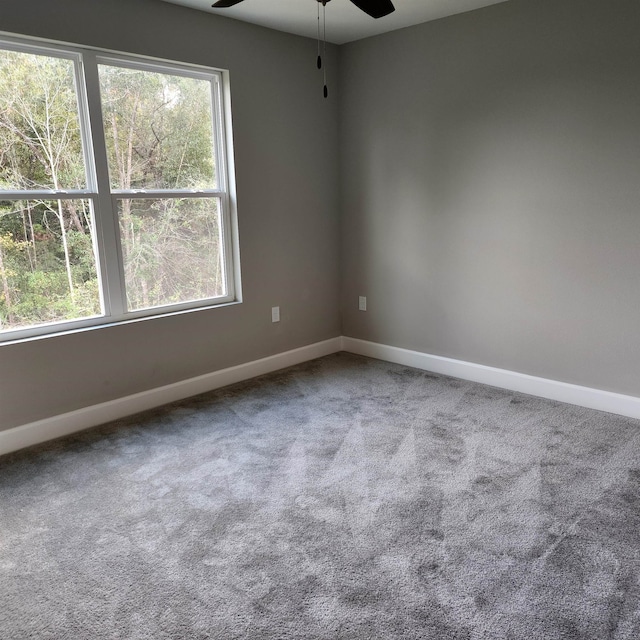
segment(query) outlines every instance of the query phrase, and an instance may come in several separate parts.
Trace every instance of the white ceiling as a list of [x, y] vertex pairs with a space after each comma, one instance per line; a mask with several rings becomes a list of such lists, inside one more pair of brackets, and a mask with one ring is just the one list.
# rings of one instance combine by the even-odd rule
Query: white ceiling
[[[375, 20], [358, 9], [348, 0], [329, 0], [326, 6], [326, 35], [327, 41], [340, 44], [459, 13], [502, 2], [508, 0], [393, 0], [396, 10], [388, 16]], [[299, 35], [315, 38], [317, 33], [317, 0], [245, 0], [236, 6], [224, 9], [211, 9], [214, 0], [164, 0], [169, 2]]]

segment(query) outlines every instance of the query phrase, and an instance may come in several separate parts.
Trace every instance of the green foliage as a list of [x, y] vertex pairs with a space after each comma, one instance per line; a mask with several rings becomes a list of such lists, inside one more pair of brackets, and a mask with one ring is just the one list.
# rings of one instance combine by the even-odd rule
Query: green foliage
[[[112, 187], [120, 189], [199, 189], [215, 187], [216, 173], [214, 165], [210, 83], [204, 80], [101, 64], [99, 69], [107, 153]], [[34, 200], [0, 202], [0, 330], [100, 315], [101, 305], [89, 199]], [[87, 186], [72, 60], [0, 49], [0, 190], [18, 191], [42, 189], [65, 190], [82, 189]], [[175, 200], [120, 200], [120, 225], [128, 303], [133, 310], [223, 294], [223, 284], [217, 199], [191, 199]]]
[[100, 77], [106, 140], [112, 187], [120, 189], [138, 188], [155, 189], [186, 189], [211, 188], [215, 186], [215, 172], [213, 163], [210, 83], [194, 79], [140, 70], [100, 65]]
[[139, 309], [223, 295], [222, 263], [219, 248], [219, 228], [216, 199], [188, 199], [178, 200], [139, 200], [122, 202], [128, 213], [121, 216], [124, 262], [129, 308]]
[[0, 143], [3, 153], [0, 169], [0, 189], [67, 189], [82, 188], [86, 185], [72, 61], [39, 55], [0, 50]]
[[[54, 203], [39, 203], [31, 208], [31, 219], [38, 221], [33, 224], [33, 237], [29, 232], [29, 226], [22, 223], [29, 211], [25, 209], [9, 214], [0, 215], [0, 253], [1, 259], [0, 280], [0, 325], [4, 329], [96, 315], [100, 313], [99, 288], [90, 234], [86, 231], [67, 231], [71, 279], [74, 288], [71, 296], [64, 251], [61, 245], [59, 227], [55, 218], [51, 221], [51, 210]], [[27, 204], [12, 202], [13, 208], [20, 204]], [[24, 235], [25, 227], [28, 233]]]

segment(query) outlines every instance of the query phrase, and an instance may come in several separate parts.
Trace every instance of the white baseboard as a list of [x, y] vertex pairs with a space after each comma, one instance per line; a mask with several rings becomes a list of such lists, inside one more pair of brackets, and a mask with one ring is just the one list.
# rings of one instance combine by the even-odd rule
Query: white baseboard
[[430, 371], [523, 393], [629, 417], [640, 419], [640, 398], [552, 380], [506, 370], [380, 344], [342, 336], [342, 349], [349, 352]]
[[0, 432], [0, 455], [37, 444], [169, 403], [291, 366], [336, 352], [341, 350], [341, 337], [331, 339], [299, 348], [236, 366], [217, 371], [168, 385], [23, 425]]
[[640, 398], [556, 381], [511, 371], [423, 353], [342, 336], [168, 385], [9, 429], [0, 432], [0, 455], [8, 453], [169, 403], [343, 350], [353, 353], [502, 388], [633, 418], [640, 419]]

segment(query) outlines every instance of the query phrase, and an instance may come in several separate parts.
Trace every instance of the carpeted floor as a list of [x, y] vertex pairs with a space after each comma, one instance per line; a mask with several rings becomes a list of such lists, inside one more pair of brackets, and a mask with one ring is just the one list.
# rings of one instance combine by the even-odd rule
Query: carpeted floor
[[640, 422], [525, 396], [391, 364], [340, 353], [0, 459], [0, 637], [4, 640], [162, 640], [241, 639], [297, 640], [424, 639], [441, 640], [638, 640], [640, 631]]

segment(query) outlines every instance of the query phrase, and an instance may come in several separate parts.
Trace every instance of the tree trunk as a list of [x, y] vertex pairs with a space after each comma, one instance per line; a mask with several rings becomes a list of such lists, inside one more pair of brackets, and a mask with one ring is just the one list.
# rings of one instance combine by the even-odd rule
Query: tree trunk
[[26, 244], [27, 248], [27, 253], [29, 260], [29, 265], [32, 272], [34, 271], [34, 260], [32, 254], [32, 246], [30, 241], [29, 234], [27, 228], [27, 217], [23, 208], [22, 211], [23, 238]]
[[11, 310], [12, 304], [11, 291], [9, 285], [8, 279], [4, 264], [4, 257], [2, 244], [0, 240], [0, 278], [2, 282], [3, 294], [7, 308], [8, 321], [9, 325], [13, 324], [14, 318]]
[[29, 202], [27, 202], [27, 207], [29, 223], [30, 237], [32, 245], [33, 250], [34, 270], [37, 270], [38, 266], [37, 251], [36, 244], [36, 240], [34, 230], [32, 215], [32, 210], [31, 206]]
[[63, 247], [68, 283], [71, 300], [75, 305], [75, 293], [72, 276], [69, 251], [68, 247], [66, 230], [64, 221], [62, 201], [58, 199], [58, 208], [57, 215], [59, 219], [61, 230], [61, 236]]
[[81, 233], [85, 233], [82, 223], [78, 215], [76, 203], [75, 201], [69, 200], [67, 203], [72, 225], [76, 228], [77, 231]]

